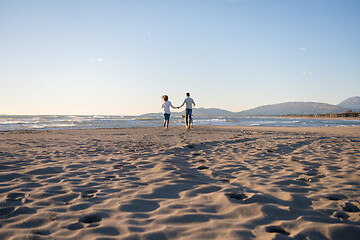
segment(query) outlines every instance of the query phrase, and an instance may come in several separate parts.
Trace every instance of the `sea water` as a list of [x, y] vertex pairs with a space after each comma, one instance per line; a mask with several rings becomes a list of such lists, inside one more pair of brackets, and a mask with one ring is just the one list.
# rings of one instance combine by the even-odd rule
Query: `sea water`
[[[14, 116], [4, 115], [0, 115], [0, 131], [28, 130], [75, 129], [117, 128], [142, 127], [160, 127], [163, 123], [163, 116], [148, 117], [134, 116], [111, 116], [89, 115], [85, 116], [53, 115]], [[263, 126], [286, 127], [318, 127], [341, 126], [360, 126], [360, 120], [328, 119], [285, 118], [273, 117], [254, 117], [232, 116], [195, 116], [193, 119], [193, 124], [199, 126]], [[183, 126], [184, 122], [183, 118], [178, 116], [171, 116], [170, 121], [170, 126]]]

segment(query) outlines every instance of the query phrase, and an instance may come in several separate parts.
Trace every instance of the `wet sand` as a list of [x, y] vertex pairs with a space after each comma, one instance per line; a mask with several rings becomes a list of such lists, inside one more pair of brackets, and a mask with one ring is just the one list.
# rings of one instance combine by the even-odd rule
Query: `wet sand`
[[300, 128], [226, 127], [196, 127], [189, 131], [182, 127], [168, 128], [135, 128], [115, 129], [0, 132], [0, 239], [227, 239], [357, 239], [360, 234], [360, 127]]

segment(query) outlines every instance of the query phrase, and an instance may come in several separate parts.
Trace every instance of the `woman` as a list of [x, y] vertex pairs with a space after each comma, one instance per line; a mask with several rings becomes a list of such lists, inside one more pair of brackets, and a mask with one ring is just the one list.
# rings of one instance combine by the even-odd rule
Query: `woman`
[[174, 109], [178, 107], [174, 107], [170, 101], [168, 101], [168, 97], [169, 96], [165, 95], [163, 96], [162, 97], [164, 101], [163, 105], [162, 106], [163, 110], [164, 108], [164, 127], [168, 128], [170, 116], [170, 107], [174, 108]]

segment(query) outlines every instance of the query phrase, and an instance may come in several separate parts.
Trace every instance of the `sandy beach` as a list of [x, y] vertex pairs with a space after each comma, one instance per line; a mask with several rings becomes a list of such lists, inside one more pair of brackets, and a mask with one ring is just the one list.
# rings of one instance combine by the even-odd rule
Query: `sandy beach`
[[360, 127], [299, 128], [201, 127], [195, 126], [190, 132], [183, 127], [164, 128], [142, 128], [0, 132], [0, 239], [157, 239], [359, 239], [360, 233]]

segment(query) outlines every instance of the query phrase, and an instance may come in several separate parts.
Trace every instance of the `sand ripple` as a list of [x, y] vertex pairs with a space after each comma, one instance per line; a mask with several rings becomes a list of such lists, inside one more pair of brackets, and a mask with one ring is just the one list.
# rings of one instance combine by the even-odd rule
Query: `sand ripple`
[[360, 128], [312, 129], [283, 129], [212, 127], [196, 127], [190, 131], [180, 128], [152, 128], [4, 132], [0, 133], [0, 239], [191, 239], [357, 239], [360, 234]]

